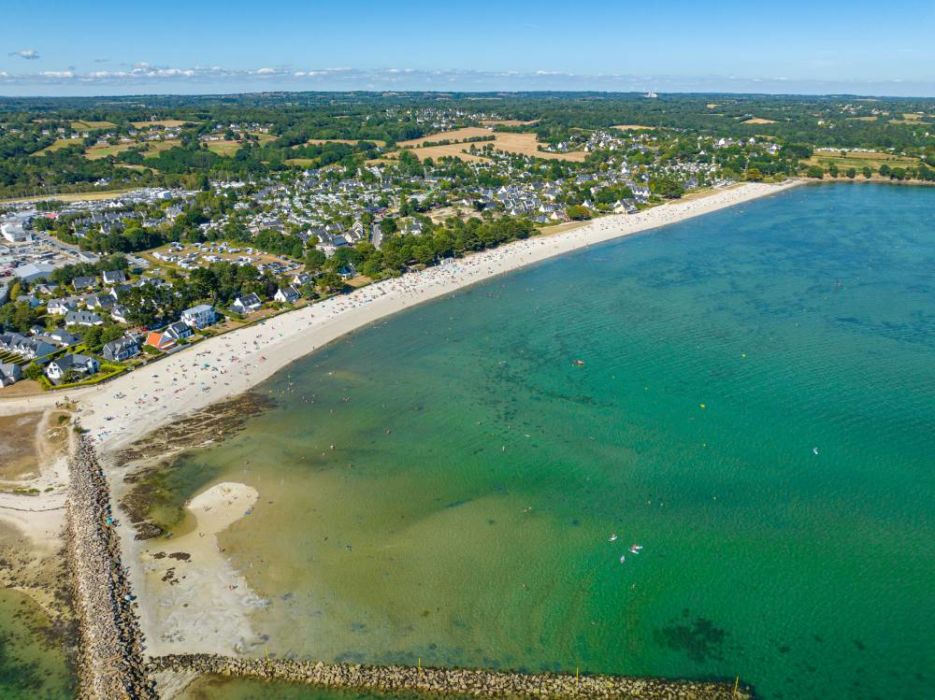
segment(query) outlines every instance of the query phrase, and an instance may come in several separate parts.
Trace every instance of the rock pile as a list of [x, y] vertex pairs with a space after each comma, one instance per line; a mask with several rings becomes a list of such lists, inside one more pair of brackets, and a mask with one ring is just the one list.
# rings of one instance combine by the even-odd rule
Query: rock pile
[[327, 688], [413, 693], [448, 696], [465, 696], [495, 698], [638, 698], [642, 700], [736, 700], [752, 698], [749, 689], [742, 687], [735, 691], [733, 683], [698, 681], [669, 681], [659, 679], [561, 674], [527, 674], [469, 669], [448, 669], [320, 663], [279, 659], [253, 659], [198, 654], [194, 655], [171, 655], [151, 658], [149, 668], [151, 673], [168, 670], [301, 683]]
[[69, 492], [67, 504], [67, 540], [75, 603], [81, 634], [79, 669], [80, 687], [79, 698], [115, 700], [126, 698], [149, 700], [157, 697], [153, 683], [147, 679], [145, 665], [142, 658], [142, 637], [136, 616], [127, 573], [121, 563], [119, 539], [114, 527], [108, 485], [93, 450], [86, 440], [78, 436], [75, 440], [69, 479]]

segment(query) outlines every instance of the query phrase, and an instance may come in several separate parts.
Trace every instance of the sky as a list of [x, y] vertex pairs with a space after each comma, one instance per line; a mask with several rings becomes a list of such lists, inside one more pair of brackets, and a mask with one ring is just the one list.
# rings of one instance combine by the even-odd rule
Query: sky
[[935, 97], [935, 0], [817, 0], [768, 3], [751, 0], [636, 2], [630, 0], [500, 1], [288, 0], [162, 0], [152, 3], [105, 0], [0, 0], [0, 96], [234, 93], [276, 90], [582, 90], [683, 92], [834, 93]]

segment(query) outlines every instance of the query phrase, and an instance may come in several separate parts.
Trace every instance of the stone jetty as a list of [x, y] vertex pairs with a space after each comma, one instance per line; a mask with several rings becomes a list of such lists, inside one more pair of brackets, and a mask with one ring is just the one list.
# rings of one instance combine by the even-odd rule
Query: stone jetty
[[115, 530], [108, 485], [94, 451], [82, 436], [74, 435], [67, 505], [67, 546], [75, 606], [81, 630], [81, 646], [79, 660], [79, 698], [88, 700], [157, 699], [154, 685], [148, 678], [143, 660], [142, 637], [135, 612], [127, 572], [121, 562], [119, 538]]
[[743, 685], [736, 689], [733, 683], [700, 681], [672, 681], [659, 679], [548, 673], [533, 674], [465, 669], [331, 664], [280, 659], [251, 659], [202, 654], [156, 656], [149, 661], [149, 672], [177, 671], [308, 684], [322, 688], [359, 690], [452, 697], [517, 698], [638, 698], [642, 700], [738, 700], [752, 698], [752, 692]]

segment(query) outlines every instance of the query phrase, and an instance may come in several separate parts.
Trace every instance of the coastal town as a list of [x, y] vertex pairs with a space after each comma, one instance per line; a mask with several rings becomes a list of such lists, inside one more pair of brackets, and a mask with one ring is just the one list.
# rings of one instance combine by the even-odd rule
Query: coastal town
[[[343, 600], [324, 585], [312, 592], [300, 576], [345, 561], [421, 601], [424, 580], [394, 583], [409, 551], [430, 552], [434, 533], [444, 546], [484, 533], [476, 549], [443, 561], [465, 562], [450, 588], [488, 580], [500, 541], [550, 543], [540, 561], [514, 550], [501, 573], [519, 610], [537, 610], [550, 595], [526, 574], [568, 558], [568, 586], [589, 577], [583, 604], [555, 615], [588, 618], [582, 639], [625, 639], [607, 628], [595, 591], [643, 615], [660, 588], [636, 567], [673, 557], [674, 545], [637, 523], [662, 522], [679, 505], [629, 479], [694, 465], [755, 463], [716, 442], [717, 420], [738, 422], [716, 395], [723, 380], [744, 397], [795, 342], [781, 331], [799, 323], [801, 305], [842, 299], [845, 282], [817, 283], [796, 266], [817, 256], [794, 207], [826, 192], [908, 191], [935, 181], [935, 103], [929, 100], [659, 94], [652, 90], [619, 96], [592, 94], [277, 93], [229, 96], [81, 98], [0, 104], [0, 515], [0, 559], [18, 562], [3, 573], [3, 585], [36, 601], [78, 698], [195, 698], [199, 682], [223, 678], [362, 692], [499, 697], [757, 698], [746, 676], [720, 663], [744, 625], [715, 626], [701, 609], [653, 622], [646, 639], [691, 672], [618, 675], [614, 664], [578, 668], [575, 639], [540, 663], [478, 643], [463, 657], [459, 635], [477, 620], [453, 606], [422, 604], [418, 626]], [[525, 415], [480, 396], [462, 406], [446, 386], [434, 408], [402, 374], [378, 401], [361, 401], [364, 385], [390, 384], [385, 368], [376, 380], [349, 361], [324, 366], [330, 352], [363, 345], [395, 315], [482, 296], [495, 308], [511, 273], [573, 254], [578, 266], [559, 297], [530, 281], [531, 311], [562, 326], [603, 282], [622, 301], [590, 315], [608, 346], [560, 328], [539, 340], [518, 321], [516, 347], [499, 349], [500, 329], [463, 364], [480, 367], [497, 393], [529, 395]], [[457, 486], [403, 488], [387, 523], [368, 520], [383, 454], [400, 482], [417, 461], [446, 462], [449, 448], [418, 456], [406, 422], [431, 426], [439, 403], [458, 411], [447, 424], [475, 431], [450, 461], [491, 480]], [[745, 223], [749, 214], [785, 205], [793, 282], [778, 302], [759, 293], [782, 236]], [[640, 270], [639, 252], [667, 235], [646, 236], [615, 257], [613, 243], [716, 214], [734, 236], [698, 227], [714, 240], [651, 255]], [[290, 512], [290, 490], [305, 498], [295, 532], [278, 529], [267, 551], [250, 551], [258, 524]], [[717, 471], [691, 494], [715, 518], [727, 507], [737, 523], [729, 480]], [[592, 416], [565, 452], [538, 417], [552, 400], [567, 412], [559, 425]], [[291, 614], [323, 638], [339, 625], [348, 638], [309, 651], [277, 625]], [[709, 314], [752, 318], [748, 325], [697, 326], [689, 304], [698, 288], [710, 294]], [[510, 493], [524, 456], [563, 491]], [[693, 377], [656, 359], [702, 347], [716, 357]], [[441, 650], [432, 636], [397, 647], [387, 639], [419, 627], [459, 630]], [[807, 437], [787, 461], [828, 459], [835, 436]], [[249, 433], [250, 419], [299, 415], [288, 436]], [[681, 445], [655, 462], [639, 450], [656, 429]], [[200, 456], [239, 437], [247, 444], [220, 468]], [[354, 537], [332, 531], [331, 499], [357, 523]], [[644, 346], [636, 342], [667, 302], [678, 308]], [[358, 641], [382, 624], [390, 631], [376, 655]], [[721, 284], [740, 285], [754, 311], [734, 305]], [[451, 313], [445, 335], [466, 334], [468, 317]], [[432, 327], [406, 341], [434, 347], [439, 328]], [[301, 360], [313, 353], [315, 383], [309, 387]], [[599, 482], [625, 494], [604, 500], [593, 492]], [[586, 520], [591, 501], [611, 525]], [[582, 501], [550, 510], [566, 491]], [[424, 512], [409, 509], [417, 491], [425, 498]], [[25, 693], [43, 686], [31, 669]], [[630, 268], [612, 266], [608, 258], [630, 257]], [[688, 426], [688, 438], [658, 426]], [[357, 427], [361, 404], [374, 409]], [[835, 323], [858, 323], [835, 310]], [[555, 541], [577, 550], [550, 551]]]
[[[517, 238], [569, 229], [595, 217], [635, 213], [687, 195], [718, 190], [740, 182], [779, 181], [790, 175], [823, 176], [821, 151], [769, 135], [721, 136], [630, 123], [601, 128], [564, 127], [536, 133], [537, 120], [520, 121], [489, 110], [393, 106], [366, 112], [355, 138], [310, 138], [271, 122], [213, 122], [156, 115], [112, 121], [86, 119], [48, 120], [17, 126], [0, 118], [0, 128], [7, 138], [34, 138], [33, 163], [72, 155], [89, 166], [108, 165], [107, 175], [90, 184], [99, 192], [0, 201], [0, 387], [25, 381], [33, 391], [97, 383], [212, 336], [292, 308]], [[833, 152], [829, 175], [846, 179], [888, 177], [929, 177], [923, 161], [880, 153], [876, 170], [866, 165], [872, 154], [858, 148]], [[205, 166], [185, 165], [190, 174], [170, 185], [132, 188], [111, 194], [115, 172], [135, 176], [174, 171], [187, 152], [205, 160]], [[248, 173], [223, 175], [220, 166], [251, 152], [259, 158], [279, 144], [282, 167], [274, 171], [261, 164]], [[845, 103], [841, 112], [863, 120], [863, 107]], [[741, 125], [767, 126], [775, 121], [745, 115]], [[833, 158], [865, 164], [841, 173]], [[367, 140], [378, 121], [385, 139]], [[906, 123], [924, 127], [924, 116]]]
[[[561, 142], [541, 154], [605, 152], [608, 156], [591, 166], [562, 161], [556, 168], [537, 156], [501, 152], [474, 136], [459, 142], [456, 130], [436, 132], [445, 144], [469, 145], [464, 155], [477, 159], [464, 164], [457, 155], [418, 160], [423, 147], [399, 150], [396, 160], [376, 159], [351, 173], [336, 166], [303, 170], [260, 180], [212, 180], [200, 191], [146, 187], [109, 198], [60, 202], [53, 199], [6, 204], [1, 228], [4, 242], [0, 250], [0, 359], [0, 384], [8, 386], [25, 379], [49, 389], [96, 383], [216, 333], [235, 328], [280, 309], [295, 307], [391, 275], [437, 263], [452, 251], [427, 249], [421, 242], [446, 227], [446, 219], [524, 219], [531, 230], [609, 214], [631, 214], [690, 189], [731, 185], [716, 165], [689, 158], [658, 162], [661, 139], [642, 130], [597, 131], [578, 141]], [[190, 281], [193, 271], [238, 267], [236, 286], [224, 296], [187, 294], [192, 306], [165, 303], [166, 295], [182, 296], [174, 287]], [[430, 129], [444, 129], [466, 121], [481, 123], [486, 116], [442, 113], [417, 114], [415, 119], [431, 118]], [[388, 270], [380, 251], [392, 250], [398, 259], [397, 241], [413, 241], [411, 255]], [[752, 142], [746, 146], [768, 156], [778, 153], [778, 145]], [[658, 182], [678, 191], [654, 194], [650, 187]], [[130, 128], [124, 138], [149, 138], [149, 133]], [[160, 137], [174, 138], [176, 126], [158, 130]], [[247, 130], [234, 123], [226, 128], [233, 135]], [[712, 152], [735, 144], [707, 143]], [[102, 143], [117, 136], [107, 131], [96, 138]]]

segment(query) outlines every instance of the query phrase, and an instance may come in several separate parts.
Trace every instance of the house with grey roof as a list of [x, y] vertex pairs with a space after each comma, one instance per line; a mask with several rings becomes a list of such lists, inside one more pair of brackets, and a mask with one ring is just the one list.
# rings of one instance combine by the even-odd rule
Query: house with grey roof
[[99, 315], [90, 311], [74, 311], [66, 314], [65, 319], [66, 325], [91, 326], [96, 326], [103, 325], [103, 321]]
[[90, 356], [79, 354], [69, 354], [50, 362], [46, 369], [46, 376], [55, 384], [61, 384], [66, 378], [69, 372], [73, 372], [82, 377], [91, 376], [99, 371], [99, 362]]
[[215, 323], [217, 317], [213, 306], [206, 304], [201, 304], [183, 311], [181, 317], [181, 321], [191, 327], [200, 329]]
[[23, 375], [20, 365], [13, 363], [0, 363], [0, 388], [11, 385], [22, 379]]
[[136, 339], [129, 336], [124, 337], [107, 343], [103, 346], [102, 353], [103, 357], [109, 361], [124, 361], [139, 354], [140, 350], [139, 342]]

